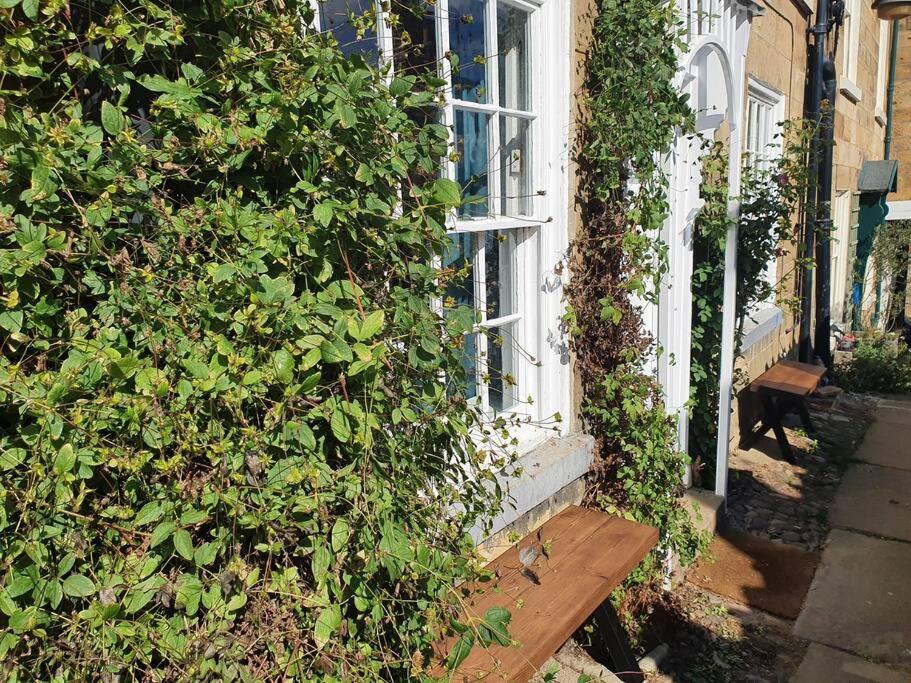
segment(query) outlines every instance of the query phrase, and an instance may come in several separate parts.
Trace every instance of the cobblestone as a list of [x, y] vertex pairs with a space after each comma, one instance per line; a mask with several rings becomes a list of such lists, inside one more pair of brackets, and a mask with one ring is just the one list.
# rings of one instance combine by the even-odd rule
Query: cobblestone
[[868, 396], [842, 394], [830, 399], [812, 398], [807, 402], [815, 429], [815, 439], [807, 437], [798, 427], [799, 421], [788, 422], [786, 430], [798, 463], [792, 466], [781, 458], [775, 439], [768, 436], [759, 441], [749, 450], [738, 450], [732, 455], [726, 520], [730, 527], [811, 550], [821, 549], [829, 530], [827, 512], [844, 470], [872, 418], [878, 399]]

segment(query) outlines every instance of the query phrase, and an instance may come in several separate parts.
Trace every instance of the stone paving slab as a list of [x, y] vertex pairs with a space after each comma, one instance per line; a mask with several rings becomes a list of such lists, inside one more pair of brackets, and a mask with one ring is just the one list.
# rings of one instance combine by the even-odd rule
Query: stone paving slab
[[876, 422], [870, 428], [855, 454], [856, 459], [881, 466], [911, 470], [911, 427], [887, 422]]
[[[857, 533], [836, 529], [831, 532], [830, 539], [801, 613], [795, 624], [794, 635], [895, 666], [905, 671], [911, 670], [911, 544], [877, 539]], [[815, 679], [822, 681], [840, 681], [845, 679], [832, 677]]]
[[876, 421], [907, 426], [911, 426], [911, 404], [905, 404], [904, 406], [892, 405], [880, 405], [876, 411]]
[[880, 536], [911, 541], [911, 470], [903, 470], [864, 464], [858, 464], [849, 468], [835, 497], [830, 514], [831, 526], [853, 529]]
[[804, 659], [795, 675], [791, 679], [791, 683], [908, 683], [908, 674], [876, 664], [835, 649], [814, 643], [808, 649]]

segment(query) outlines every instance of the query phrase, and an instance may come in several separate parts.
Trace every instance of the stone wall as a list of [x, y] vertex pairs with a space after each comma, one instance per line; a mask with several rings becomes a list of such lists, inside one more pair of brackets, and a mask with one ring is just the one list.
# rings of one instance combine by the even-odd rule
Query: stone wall
[[881, 22], [865, 0], [860, 3], [860, 30], [857, 63], [857, 77], [852, 83], [843, 72], [844, 37], [836, 55], [836, 62], [839, 91], [836, 102], [833, 198], [839, 191], [856, 191], [860, 169], [865, 160], [879, 160], [883, 158], [883, 147], [885, 119], [877, 101], [877, 81], [879, 65]]
[[899, 161], [899, 175], [898, 192], [890, 195], [889, 201], [911, 201], [911, 139], [911, 19], [900, 21], [899, 46], [896, 68], [893, 123], [892, 157]]

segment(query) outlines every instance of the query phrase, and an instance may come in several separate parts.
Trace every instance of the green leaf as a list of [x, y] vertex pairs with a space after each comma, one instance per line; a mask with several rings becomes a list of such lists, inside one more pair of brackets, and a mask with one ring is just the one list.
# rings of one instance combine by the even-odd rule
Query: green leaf
[[103, 101], [101, 107], [101, 119], [102, 125], [106, 132], [112, 136], [118, 135], [124, 129], [124, 121], [123, 116], [119, 110], [108, 101]]
[[507, 609], [500, 607], [489, 608], [486, 613], [483, 622], [490, 635], [491, 639], [501, 646], [508, 646], [511, 642], [510, 636], [506, 627], [509, 623], [511, 619], [511, 614]]
[[331, 554], [325, 546], [319, 545], [314, 551], [311, 560], [311, 570], [317, 584], [321, 584], [328, 576], [328, 570], [331, 564], [332, 558]]
[[176, 551], [186, 560], [192, 561], [194, 557], [193, 543], [190, 535], [188, 531], [184, 529], [178, 529], [174, 535], [173, 544]]
[[237, 271], [235, 267], [230, 264], [224, 263], [217, 266], [213, 275], [213, 282], [218, 283], [232, 279], [235, 275]]
[[338, 115], [342, 128], [348, 129], [353, 128], [357, 125], [357, 114], [353, 108], [342, 100], [337, 100], [336, 105], [336, 112]]
[[339, 553], [347, 545], [350, 535], [350, 527], [347, 521], [343, 518], [339, 518], [333, 526], [331, 534], [331, 542], [332, 548], [335, 553]]
[[175, 604], [179, 607], [183, 607], [188, 615], [192, 616], [197, 612], [203, 589], [202, 583], [196, 576], [185, 574], [179, 577], [176, 583], [176, 597]]
[[333, 412], [331, 417], [330, 424], [331, 429], [336, 439], [343, 443], [347, 443], [350, 439], [352, 435], [350, 423], [348, 417], [337, 407]]
[[218, 549], [218, 545], [212, 542], [206, 542], [197, 548], [194, 554], [193, 558], [196, 564], [200, 566], [206, 566], [214, 562], [217, 556]]
[[326, 340], [320, 346], [321, 355], [324, 362], [332, 364], [344, 362], [349, 362], [353, 360], [353, 353], [351, 348], [343, 339], [337, 339], [333, 341]]
[[34, 20], [38, 18], [39, 4], [39, 0], [22, 0], [22, 9], [27, 18]]
[[63, 582], [63, 592], [70, 597], [87, 597], [91, 595], [95, 592], [95, 586], [91, 579], [81, 574], [74, 574], [66, 578]]
[[293, 357], [289, 352], [284, 349], [279, 349], [272, 353], [270, 364], [276, 379], [285, 384], [289, 384], [293, 380], [294, 374], [295, 362]]
[[373, 338], [380, 332], [384, 325], [385, 321], [385, 315], [383, 310], [377, 310], [370, 314], [361, 324], [358, 336], [358, 341], [364, 341]]
[[409, 92], [414, 87], [414, 83], [413, 79], [410, 79], [395, 77], [389, 85], [389, 90], [391, 95], [396, 98], [401, 97]]
[[149, 543], [151, 548], [155, 548], [170, 537], [174, 532], [176, 526], [173, 522], [167, 521], [159, 524], [152, 532]]
[[315, 642], [318, 648], [322, 649], [341, 626], [342, 618], [340, 606], [337, 603], [323, 609], [318, 616], [315, 624], [313, 633]]
[[447, 668], [451, 670], [457, 669], [460, 664], [466, 659], [474, 645], [475, 639], [473, 633], [469, 631], [461, 636], [451, 650], [447, 659]]
[[163, 510], [160, 504], [156, 502], [149, 502], [142, 507], [134, 519], [134, 525], [138, 527], [158, 520], [163, 515]]
[[19, 310], [7, 310], [3, 311], [0, 311], [0, 327], [12, 333], [17, 333], [21, 331], [24, 318], [23, 317], [23, 312]]
[[449, 179], [442, 178], [435, 180], [432, 189], [432, 196], [435, 203], [443, 205], [448, 208], [453, 208], [459, 206], [462, 200], [461, 189], [457, 183]]
[[336, 207], [335, 203], [327, 203], [329, 202], [316, 205], [313, 210], [313, 218], [324, 227], [328, 227], [334, 216]]
[[77, 457], [72, 445], [68, 443], [61, 447], [56, 456], [53, 467], [55, 472], [60, 475], [70, 472], [76, 464]]
[[20, 465], [27, 458], [27, 450], [20, 448], [11, 448], [0, 452], [0, 470], [10, 470]]

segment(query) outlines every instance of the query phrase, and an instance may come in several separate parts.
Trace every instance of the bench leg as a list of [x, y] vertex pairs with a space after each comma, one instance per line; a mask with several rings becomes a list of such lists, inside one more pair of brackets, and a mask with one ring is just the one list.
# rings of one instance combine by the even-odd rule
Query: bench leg
[[638, 662], [630, 647], [627, 636], [620, 623], [616, 612], [608, 599], [599, 606], [594, 615], [595, 622], [602, 641], [594, 643], [596, 659], [604, 663], [609, 662], [618, 678], [626, 683], [639, 683], [644, 681], [644, 676], [641, 672]]
[[795, 464], [795, 459], [781, 422], [781, 415], [780, 406], [776, 405], [774, 398], [767, 392], [761, 392], [761, 399], [765, 415], [763, 422], [771, 425], [775, 435], [782, 455], [788, 463]]
[[804, 400], [800, 399], [797, 405], [797, 409], [803, 425], [808, 434], [815, 434], [815, 430]]

